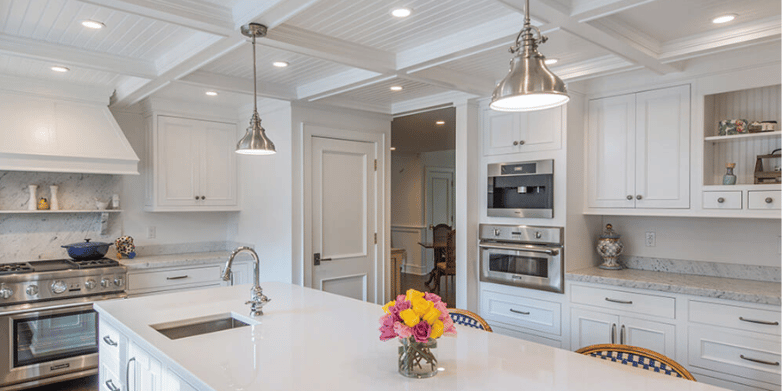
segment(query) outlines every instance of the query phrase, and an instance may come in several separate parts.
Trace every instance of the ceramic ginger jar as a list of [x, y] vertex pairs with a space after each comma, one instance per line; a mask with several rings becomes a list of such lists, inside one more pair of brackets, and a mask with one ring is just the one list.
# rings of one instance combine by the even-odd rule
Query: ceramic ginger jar
[[597, 251], [603, 259], [604, 262], [597, 267], [610, 270], [619, 270], [623, 267], [618, 263], [619, 255], [622, 253], [623, 245], [620, 240], [620, 235], [613, 230], [611, 224], [607, 224], [606, 228], [600, 236], [597, 246]]

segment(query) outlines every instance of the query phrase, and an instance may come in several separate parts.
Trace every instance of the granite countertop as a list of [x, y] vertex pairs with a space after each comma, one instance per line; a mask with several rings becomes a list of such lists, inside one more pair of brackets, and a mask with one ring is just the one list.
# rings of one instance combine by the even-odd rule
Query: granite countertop
[[[217, 251], [213, 252], [201, 252], [163, 255], [145, 256], [138, 256], [132, 259], [123, 258], [118, 261], [123, 265], [129, 270], [138, 270], [154, 268], [158, 268], [182, 266], [190, 266], [207, 264], [223, 263], [229, 259], [230, 251]], [[242, 254], [237, 257], [237, 261], [245, 258], [239, 258], [246, 256]]]
[[746, 302], [761, 304], [780, 305], [782, 301], [780, 297], [780, 283], [708, 276], [631, 269], [615, 270], [606, 270], [595, 267], [591, 267], [566, 273], [566, 280], [618, 286], [639, 289], [643, 289]]

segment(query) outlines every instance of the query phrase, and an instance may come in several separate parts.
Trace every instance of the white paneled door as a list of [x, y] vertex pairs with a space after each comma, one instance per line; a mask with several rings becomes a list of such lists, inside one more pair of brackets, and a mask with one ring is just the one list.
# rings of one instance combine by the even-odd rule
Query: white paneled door
[[[426, 192], [425, 198], [426, 226], [435, 226], [439, 224], [446, 224], [452, 227], [454, 226], [454, 170], [450, 168], [427, 167], [425, 170]], [[425, 272], [433, 269], [435, 265], [433, 251], [426, 251]], [[427, 230], [427, 242], [433, 242], [433, 230]]]
[[312, 287], [318, 289], [366, 301], [374, 301], [376, 228], [375, 219], [376, 198], [375, 143], [369, 142], [353, 141], [312, 136], [311, 161], [311, 183], [312, 205], [311, 219], [313, 260], [312, 277]]

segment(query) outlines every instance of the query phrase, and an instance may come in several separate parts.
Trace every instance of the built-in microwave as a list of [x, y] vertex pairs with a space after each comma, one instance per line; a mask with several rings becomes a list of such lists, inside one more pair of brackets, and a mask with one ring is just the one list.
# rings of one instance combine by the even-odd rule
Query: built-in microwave
[[553, 173], [554, 165], [554, 159], [522, 162], [488, 164], [488, 173], [487, 215], [497, 217], [552, 218], [554, 211], [554, 177]]

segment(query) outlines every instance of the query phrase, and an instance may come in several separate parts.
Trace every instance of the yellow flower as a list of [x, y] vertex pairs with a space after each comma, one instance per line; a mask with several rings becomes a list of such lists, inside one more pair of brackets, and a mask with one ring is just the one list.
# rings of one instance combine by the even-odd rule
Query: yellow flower
[[423, 320], [424, 320], [431, 325], [433, 325], [438, 321], [441, 314], [441, 312], [435, 308], [431, 308], [426, 314], [422, 316]]
[[442, 321], [438, 320], [437, 320], [432, 324], [430, 337], [434, 339], [436, 339], [443, 335], [444, 329], [444, 325]]
[[419, 297], [421, 298], [416, 298], [411, 301], [412, 308], [418, 316], [422, 316], [429, 312], [429, 310], [433, 308], [433, 303], [424, 299], [425, 298]]
[[411, 302], [412, 303], [415, 298], [422, 298], [424, 297], [424, 293], [413, 289], [409, 289], [406, 293], [406, 300]]
[[392, 307], [396, 305], [395, 301], [391, 301], [382, 307], [384, 312], [387, 314], [390, 314], [389, 307]]
[[407, 326], [412, 327], [416, 326], [420, 321], [420, 319], [418, 315], [411, 309], [407, 309], [400, 312], [399, 315]]

